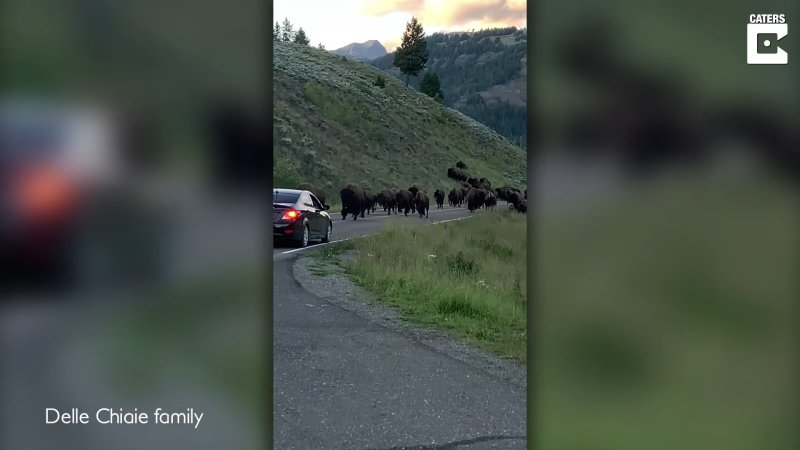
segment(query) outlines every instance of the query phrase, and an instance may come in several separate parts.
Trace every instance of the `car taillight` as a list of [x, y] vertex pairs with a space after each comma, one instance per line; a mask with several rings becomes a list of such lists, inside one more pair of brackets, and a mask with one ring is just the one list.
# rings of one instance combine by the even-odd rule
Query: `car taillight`
[[62, 217], [74, 207], [77, 199], [77, 192], [76, 187], [72, 180], [59, 168], [47, 165], [30, 168], [19, 173], [12, 188], [12, 192], [17, 208], [28, 218], [39, 220], [57, 219]]
[[293, 221], [297, 219], [300, 215], [299, 211], [292, 209], [290, 209], [283, 214], [282, 219], [282, 220]]

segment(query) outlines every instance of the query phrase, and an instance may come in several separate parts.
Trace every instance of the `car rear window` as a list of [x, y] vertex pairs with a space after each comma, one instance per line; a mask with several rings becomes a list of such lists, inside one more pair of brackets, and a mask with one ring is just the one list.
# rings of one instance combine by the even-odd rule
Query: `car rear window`
[[273, 194], [273, 203], [295, 203], [299, 197], [299, 193], [287, 193], [278, 191]]
[[41, 121], [15, 120], [4, 115], [0, 119], [0, 155], [11, 156], [35, 156], [54, 153], [58, 148], [63, 132], [62, 127], [51, 121]]

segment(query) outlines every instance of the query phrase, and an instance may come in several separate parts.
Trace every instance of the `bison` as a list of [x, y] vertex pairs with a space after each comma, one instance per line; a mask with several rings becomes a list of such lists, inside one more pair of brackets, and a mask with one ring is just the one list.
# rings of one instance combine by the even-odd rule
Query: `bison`
[[495, 206], [496, 206], [497, 200], [496, 196], [490, 191], [487, 191], [487, 193], [486, 197], [484, 201], [484, 206], [488, 209], [494, 210]]
[[342, 220], [346, 220], [348, 214], [353, 214], [353, 220], [357, 220], [357, 215], [364, 219], [367, 206], [367, 201], [364, 192], [358, 185], [352, 184], [348, 184], [345, 188], [340, 191], [340, 196], [342, 204]]
[[515, 192], [520, 193], [520, 190], [516, 188], [507, 186], [503, 186], [495, 189], [498, 198], [503, 201], [510, 202], [511, 196]]
[[395, 197], [396, 201], [397, 211], [403, 210], [405, 216], [407, 216], [409, 212], [413, 207], [413, 200], [414, 198], [411, 193], [407, 190], [401, 190], [397, 192]]
[[367, 214], [370, 214], [375, 211], [377, 199], [377, 195], [371, 194], [365, 191], [364, 193], [366, 201], [365, 209], [366, 209]]
[[510, 194], [510, 195], [507, 201], [515, 209], [519, 210], [520, 206], [525, 200], [521, 193], [515, 191]]
[[371, 212], [372, 206], [370, 202], [371, 198], [371, 194], [368, 191], [364, 190], [364, 196], [365, 202], [363, 206], [363, 208], [368, 216]]
[[484, 189], [490, 191], [492, 190], [491, 183], [488, 179], [484, 178], [480, 178], [479, 181], [477, 188]]
[[326, 197], [324, 191], [316, 186], [310, 183], [302, 183], [296, 188], [300, 190], [305, 190], [311, 192], [324, 206], [326, 203]]
[[414, 203], [416, 207], [416, 210], [419, 214], [420, 218], [428, 217], [429, 205], [429, 199], [427, 195], [424, 191], [418, 191], [415, 197]]
[[454, 207], [458, 206], [459, 194], [461, 193], [461, 189], [456, 190], [455, 188], [451, 189], [450, 190], [450, 191], [447, 195], [447, 204], [453, 207]]
[[380, 196], [381, 200], [381, 204], [387, 213], [387, 215], [391, 215], [393, 211], [397, 213], [395, 209], [397, 201], [394, 191], [387, 189], [383, 190]]
[[434, 194], [435, 199], [437, 204], [437, 209], [443, 209], [444, 200], [445, 196], [445, 192], [443, 190], [437, 189]]
[[499, 187], [494, 189], [496, 196], [499, 200], [506, 201], [508, 197], [509, 193], [509, 188], [507, 187]]
[[421, 190], [419, 186], [415, 183], [408, 190], [412, 195], [411, 213], [415, 213], [416, 211], [416, 202], [412, 200], [416, 199], [416, 194]]
[[479, 188], [480, 183], [478, 178], [472, 177], [471, 177], [467, 179], [467, 184], [468, 182], [470, 186], [475, 188]]
[[477, 189], [473, 188], [468, 192], [466, 197], [467, 207], [470, 212], [475, 212], [473, 211], [482, 207], [486, 197], [487, 191], [481, 189]]
[[449, 192], [448, 197], [449, 204], [453, 207], [460, 206], [463, 199], [463, 193], [460, 188], [454, 188]]
[[461, 168], [456, 168], [450, 167], [447, 171], [447, 177], [459, 181], [466, 181], [469, 177], [469, 173], [465, 170]]

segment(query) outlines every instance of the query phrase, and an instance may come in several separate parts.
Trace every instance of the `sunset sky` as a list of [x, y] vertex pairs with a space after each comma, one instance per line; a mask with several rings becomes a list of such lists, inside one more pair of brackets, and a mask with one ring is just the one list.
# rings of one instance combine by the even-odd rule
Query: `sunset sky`
[[418, 18], [428, 35], [441, 31], [466, 31], [473, 29], [512, 26], [522, 28], [527, 26], [526, 0], [306, 0], [274, 0], [273, 5], [274, 20], [282, 22], [287, 16], [295, 29], [302, 27], [315, 47], [321, 42], [329, 51], [354, 42], [362, 42], [374, 39], [380, 41], [390, 53], [399, 44], [407, 21], [414, 15]]

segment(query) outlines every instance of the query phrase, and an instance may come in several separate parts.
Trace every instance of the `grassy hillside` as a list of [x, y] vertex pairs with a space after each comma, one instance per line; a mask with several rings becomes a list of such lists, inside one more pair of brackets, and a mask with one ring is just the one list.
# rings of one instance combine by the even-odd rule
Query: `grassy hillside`
[[[302, 180], [317, 182], [331, 195], [352, 181], [368, 189], [404, 188], [418, 182], [431, 192], [437, 188], [448, 188], [455, 183], [446, 177], [446, 169], [460, 159], [467, 163], [472, 174], [488, 178], [496, 185], [507, 184], [525, 187], [526, 153], [482, 124], [438, 103], [369, 65], [341, 58], [326, 51], [291, 43], [275, 42], [274, 47], [273, 87], [273, 144], [274, 182], [275, 186], [289, 186]], [[373, 85], [380, 73], [387, 83], [383, 89]]]
[[[527, 136], [527, 31], [509, 27], [470, 32], [434, 33], [426, 38], [429, 57], [426, 69], [438, 75], [444, 94], [444, 104], [454, 108], [486, 125], [520, 146], [525, 147]], [[406, 79], [393, 64], [394, 55], [390, 54], [374, 60], [371, 64], [400, 79]], [[418, 90], [421, 77], [411, 77], [409, 84]]]

